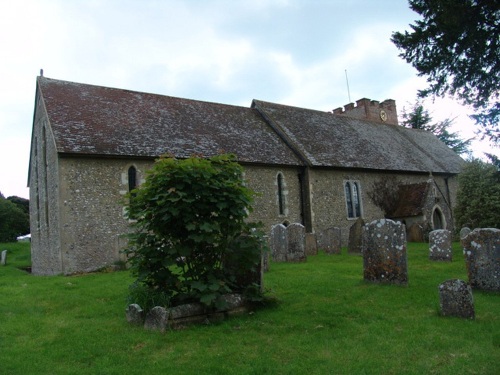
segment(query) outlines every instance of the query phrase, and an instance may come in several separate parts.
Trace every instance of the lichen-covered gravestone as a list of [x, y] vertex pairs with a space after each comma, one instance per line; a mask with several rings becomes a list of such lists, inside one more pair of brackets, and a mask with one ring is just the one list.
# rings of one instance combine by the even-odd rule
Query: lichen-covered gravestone
[[356, 254], [358, 255], [362, 253], [362, 239], [363, 229], [365, 224], [364, 220], [360, 216], [356, 221], [350, 228], [349, 232], [348, 251], [349, 254]]
[[452, 233], [448, 230], [442, 229], [438, 229], [440, 230], [435, 230], [429, 233], [429, 259], [436, 261], [452, 261]]
[[305, 249], [305, 227], [298, 223], [292, 223], [286, 228], [287, 232], [287, 253], [286, 260], [289, 262], [300, 262], [306, 260]]
[[0, 265], [6, 265], [7, 263], [7, 250], [4, 250], [1, 252]]
[[471, 287], [464, 281], [457, 279], [452, 279], [446, 281], [439, 285], [439, 293], [441, 314], [444, 316], [453, 316], [468, 319], [475, 319], [475, 313], [472, 291]]
[[154, 307], [147, 313], [144, 324], [145, 329], [152, 330], [156, 330], [161, 332], [165, 332], [167, 326], [168, 318], [168, 310], [160, 306]]
[[286, 258], [287, 254], [287, 228], [282, 224], [278, 224], [271, 227], [270, 240], [270, 246], [272, 257], [275, 262], [284, 262], [288, 259]]
[[321, 239], [320, 248], [324, 250], [326, 254], [341, 254], [341, 232], [340, 228], [336, 227], [332, 227], [325, 230], [321, 233]]
[[364, 279], [368, 281], [379, 282], [383, 282], [406, 285], [408, 281], [406, 239], [406, 233], [404, 224], [386, 219], [379, 219], [365, 225], [363, 232], [363, 255]]
[[316, 235], [313, 233], [306, 233], [305, 236], [305, 249], [306, 255], [317, 255], [318, 251], [318, 247]]
[[127, 307], [126, 311], [126, 315], [127, 321], [131, 324], [138, 325], [142, 325], [144, 322], [144, 313], [141, 307], [137, 304], [131, 304]]
[[463, 248], [467, 271], [470, 285], [473, 289], [477, 289], [495, 291], [500, 291], [500, 229], [492, 228], [477, 228], [471, 232], [461, 241]]

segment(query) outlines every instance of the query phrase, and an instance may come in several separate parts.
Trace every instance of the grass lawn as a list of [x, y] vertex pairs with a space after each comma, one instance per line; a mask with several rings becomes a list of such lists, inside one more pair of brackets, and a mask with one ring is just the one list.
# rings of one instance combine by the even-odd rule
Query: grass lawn
[[209, 326], [194, 326], [182, 331], [170, 331], [163, 334], [128, 325], [125, 318], [127, 288], [133, 281], [128, 271], [71, 276], [33, 276], [19, 268], [30, 266], [29, 243], [0, 244], [0, 250], [9, 249], [7, 266], [0, 267], [0, 374], [308, 374], [500, 374], [500, 294], [474, 291], [476, 319], [472, 321], [439, 316], [438, 284], [450, 278], [467, 279], [464, 261], [459, 244], [454, 244], [454, 263], [432, 262], [428, 260], [428, 245], [412, 243], [408, 244], [409, 283], [407, 287], [365, 283], [362, 279], [362, 257], [345, 254], [312, 256], [304, 264], [272, 263], [270, 272], [265, 274], [265, 285], [280, 302], [275, 306]]

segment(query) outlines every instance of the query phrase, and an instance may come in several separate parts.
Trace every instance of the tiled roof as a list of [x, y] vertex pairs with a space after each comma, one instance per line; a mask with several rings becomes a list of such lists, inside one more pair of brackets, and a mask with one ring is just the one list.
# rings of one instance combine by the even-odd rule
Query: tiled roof
[[373, 169], [378, 170], [447, 173], [458, 173], [463, 162], [461, 158], [431, 133], [395, 125], [384, 124], [337, 115], [330, 113], [254, 100], [253, 107], [259, 110], [273, 126], [277, 127], [291, 143], [295, 145], [309, 165], [314, 166]]
[[38, 77], [38, 88], [41, 93], [58, 151], [65, 154], [74, 154], [108, 156], [156, 157], [163, 154], [172, 154], [179, 158], [188, 157], [194, 154], [210, 156], [223, 152], [230, 152], [236, 154], [240, 162], [279, 165], [308, 165], [314, 167], [357, 168], [379, 170], [444, 173], [458, 173], [464, 161], [432, 134], [399, 126], [383, 124], [307, 109], [254, 100], [251, 108], [227, 105], [91, 85]]
[[58, 152], [72, 154], [115, 156], [157, 157], [167, 152], [181, 158], [197, 154], [212, 156], [222, 152], [230, 152], [236, 154], [240, 162], [273, 164], [278, 165], [297, 165], [301, 164], [295, 155], [266, 123], [256, 110], [249, 108], [212, 103], [77, 83], [38, 77], [38, 87], [42, 94], [49, 120], [55, 139]]

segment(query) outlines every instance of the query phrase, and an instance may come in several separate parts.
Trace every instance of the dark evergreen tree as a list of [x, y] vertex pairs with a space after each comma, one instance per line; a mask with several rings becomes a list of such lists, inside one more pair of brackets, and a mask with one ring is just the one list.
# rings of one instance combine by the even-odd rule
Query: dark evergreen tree
[[443, 97], [448, 94], [457, 98], [464, 104], [473, 106], [476, 113], [472, 116], [478, 124], [482, 126], [482, 134], [498, 144], [500, 140], [499, 120], [500, 116], [499, 88], [500, 84], [500, 8], [498, 0], [409, 0], [410, 8], [424, 18], [410, 25], [412, 32], [393, 32], [392, 41], [403, 52], [399, 55], [417, 69], [419, 75], [427, 77], [428, 88], [419, 93], [421, 97], [432, 95]]
[[465, 154], [469, 152], [470, 143], [472, 139], [462, 140], [457, 132], [453, 132], [449, 129], [453, 124], [453, 119], [446, 119], [443, 121], [437, 123], [433, 123], [432, 118], [429, 113], [420, 102], [417, 102], [410, 111], [403, 110], [402, 119], [403, 117], [402, 125], [409, 128], [419, 129], [431, 132], [437, 136], [440, 140], [458, 154]]
[[467, 226], [471, 228], [486, 227], [500, 228], [500, 174], [496, 166], [482, 161], [478, 159], [473, 159], [466, 164], [459, 176], [459, 188], [457, 194], [457, 203], [455, 211], [456, 220], [458, 227]]
[[7, 199], [3, 198], [0, 193], [0, 242], [14, 242], [18, 236], [24, 235], [29, 233], [29, 215], [16, 205]]

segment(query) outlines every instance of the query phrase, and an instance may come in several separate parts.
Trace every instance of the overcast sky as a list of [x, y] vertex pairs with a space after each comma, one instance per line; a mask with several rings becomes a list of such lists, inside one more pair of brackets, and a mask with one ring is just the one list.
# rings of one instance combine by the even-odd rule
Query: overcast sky
[[[36, 80], [43, 67], [44, 77], [249, 107], [253, 98], [267, 101], [327, 111], [349, 103], [346, 76], [347, 71], [351, 102], [364, 97], [376, 100], [395, 99], [400, 113], [415, 102], [417, 90], [425, 87], [425, 82], [411, 66], [398, 57], [398, 50], [390, 41], [391, 32], [408, 30], [418, 15], [410, 10], [405, 0], [124, 0], [0, 0], [0, 66], [1, 72], [0, 111], [0, 191], [5, 197], [15, 195], [28, 198], [27, 180]], [[467, 110], [450, 100], [423, 103], [436, 121], [455, 117], [456, 129], [464, 129], [463, 137], [473, 137], [472, 123], [467, 116]], [[493, 151], [483, 144], [474, 143], [475, 156], [481, 156], [481, 150]]]

